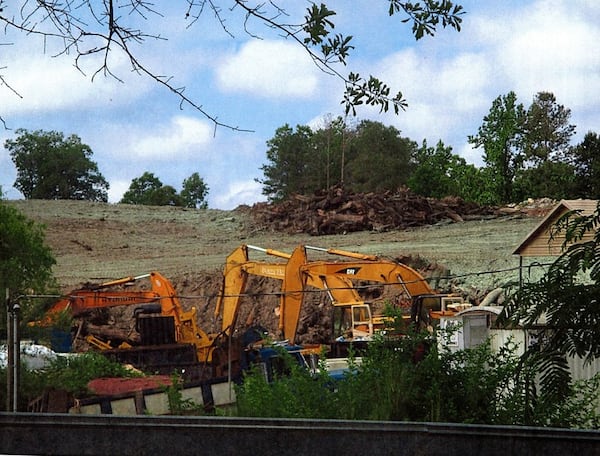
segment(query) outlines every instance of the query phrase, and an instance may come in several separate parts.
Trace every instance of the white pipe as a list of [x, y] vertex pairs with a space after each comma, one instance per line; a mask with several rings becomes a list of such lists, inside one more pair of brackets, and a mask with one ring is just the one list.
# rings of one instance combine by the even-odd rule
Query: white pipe
[[20, 341], [18, 329], [19, 317], [19, 313], [20, 307], [17, 302], [13, 307], [13, 342], [14, 346], [13, 351], [13, 357], [14, 361], [13, 368], [13, 412], [18, 412], [18, 397], [19, 383], [20, 353]]

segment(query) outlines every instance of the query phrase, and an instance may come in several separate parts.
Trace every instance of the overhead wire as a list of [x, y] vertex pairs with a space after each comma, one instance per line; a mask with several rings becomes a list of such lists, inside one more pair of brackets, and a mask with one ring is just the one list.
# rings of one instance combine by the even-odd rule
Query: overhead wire
[[[435, 279], [449, 281], [476, 276], [499, 274], [508, 272], [517, 271], [522, 268], [520, 266], [461, 274], [455, 274], [443, 276], [436, 276]], [[328, 290], [346, 290], [350, 289], [363, 290], [381, 287], [390, 287], [426, 281], [432, 278], [424, 278], [398, 282], [378, 282], [374, 284], [368, 284], [358, 285], [351, 287], [332, 287]], [[252, 298], [264, 296], [282, 296], [286, 292], [278, 291], [259, 291], [255, 292], [247, 292], [239, 294], [231, 294], [223, 295], [223, 297], [247, 297]], [[177, 295], [181, 299], [201, 299], [214, 298], [218, 295]], [[323, 290], [312, 288], [311, 289], [297, 290], [292, 291], [293, 293], [318, 294], [327, 292], [327, 290]], [[528, 265], [529, 271], [534, 267], [547, 267], [553, 263], [537, 263]], [[362, 280], [366, 282], [369, 280]]]
[[[435, 279], [439, 281], [451, 281], [475, 276], [490, 275], [517, 271], [524, 268], [518, 265], [514, 267], [459, 274], [454, 274], [443, 276], [436, 276]], [[424, 278], [398, 282], [378, 282], [375, 284], [359, 284], [352, 287], [331, 287], [330, 290], [346, 290], [350, 289], [361, 290], [365, 290], [383, 287], [390, 287], [426, 281], [432, 278]], [[230, 294], [222, 295], [222, 297], [241, 297], [254, 298], [264, 296], [281, 296], [286, 293], [282, 291], [259, 291], [255, 292], [246, 292], [238, 294]], [[17, 298], [40, 299], [63, 299], [77, 296], [70, 293], [65, 294], [21, 295]], [[183, 300], [211, 300], [221, 296], [215, 293], [203, 295], [191, 295], [177, 294], [173, 296]], [[317, 294], [324, 293], [328, 290], [311, 289], [295, 290], [289, 293]], [[535, 262], [525, 267], [531, 276], [531, 270], [535, 267], [543, 268], [551, 265], [553, 263], [545, 263]], [[169, 299], [171, 296], [159, 296], [155, 299]], [[369, 280], [363, 280], [364, 283]]]

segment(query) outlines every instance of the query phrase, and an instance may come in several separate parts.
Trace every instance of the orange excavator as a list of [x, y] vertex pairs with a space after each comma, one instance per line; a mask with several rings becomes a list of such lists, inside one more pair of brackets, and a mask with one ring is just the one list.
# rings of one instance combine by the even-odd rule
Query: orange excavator
[[[187, 311], [183, 309], [172, 283], [159, 272], [150, 273], [134, 277], [130, 276], [77, 290], [57, 302], [47, 311], [44, 319], [36, 324], [41, 326], [50, 325], [57, 315], [64, 311], [75, 317], [93, 309], [105, 308], [118, 306], [139, 305], [135, 312], [136, 318], [136, 326], [142, 337], [142, 345], [167, 345], [192, 346], [195, 352], [195, 358], [199, 361], [211, 363], [215, 337], [211, 337], [197, 325], [196, 308], [194, 307]], [[127, 291], [114, 288], [120, 285], [130, 285], [143, 279], [149, 279], [152, 291]], [[90, 338], [93, 345], [102, 349], [111, 349], [110, 345], [96, 339]]]

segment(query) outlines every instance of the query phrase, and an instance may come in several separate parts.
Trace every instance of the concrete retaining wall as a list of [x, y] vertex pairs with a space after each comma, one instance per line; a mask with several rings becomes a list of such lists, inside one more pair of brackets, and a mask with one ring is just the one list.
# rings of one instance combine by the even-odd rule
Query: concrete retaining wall
[[597, 456], [600, 451], [600, 432], [518, 427], [463, 425], [431, 423], [411, 423], [258, 419], [198, 417], [165, 417], [147, 416], [133, 417], [0, 413], [0, 454], [15, 454], [109, 455], [114, 454], [141, 455], [214, 455], [259, 456], [341, 455], [345, 456], [384, 455], [425, 455], [464, 456], [475, 454], [490, 456], [530, 455]]

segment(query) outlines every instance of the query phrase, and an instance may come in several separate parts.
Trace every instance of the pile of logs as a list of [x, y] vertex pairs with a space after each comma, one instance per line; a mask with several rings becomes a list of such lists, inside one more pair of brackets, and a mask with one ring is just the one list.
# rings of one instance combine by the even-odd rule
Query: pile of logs
[[357, 193], [347, 192], [338, 186], [326, 191], [322, 191], [310, 196], [296, 195], [279, 204], [257, 203], [250, 209], [256, 223], [263, 228], [278, 232], [295, 233], [307, 233], [313, 235], [340, 234], [358, 231], [386, 231], [442, 223], [495, 217], [501, 215], [496, 209], [466, 202], [459, 198], [451, 197], [438, 200], [417, 195], [406, 188], [393, 192], [389, 191], [382, 193]]

